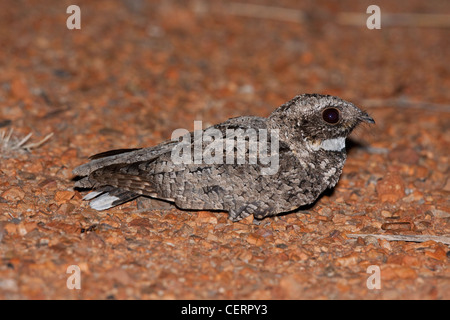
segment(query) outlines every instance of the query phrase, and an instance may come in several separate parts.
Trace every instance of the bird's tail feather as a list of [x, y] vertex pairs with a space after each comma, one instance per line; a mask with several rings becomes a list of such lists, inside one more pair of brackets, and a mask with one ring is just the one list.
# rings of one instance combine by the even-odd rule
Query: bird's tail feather
[[117, 206], [129, 201], [133, 200], [139, 196], [140, 194], [130, 191], [112, 187], [108, 186], [107, 188], [99, 189], [91, 192], [84, 197], [83, 200], [90, 200], [90, 207], [94, 209], [99, 211], [106, 210], [113, 207]]

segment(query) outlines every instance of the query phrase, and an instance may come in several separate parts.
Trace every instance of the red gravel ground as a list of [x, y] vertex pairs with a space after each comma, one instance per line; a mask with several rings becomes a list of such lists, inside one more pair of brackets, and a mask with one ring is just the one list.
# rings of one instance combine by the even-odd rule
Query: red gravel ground
[[[2, 1], [0, 5], [0, 266], [0, 299], [345, 299], [450, 299], [450, 205], [449, 151], [450, 147], [450, 30], [448, 22], [435, 16], [389, 19], [380, 30], [368, 30], [365, 25], [366, 9], [373, 1], [260, 1], [244, 2], [192, 0], [188, 1], [76, 1], [81, 10], [81, 30], [66, 29], [68, 1]], [[376, 125], [362, 127], [352, 134], [348, 158], [341, 180], [333, 192], [327, 192], [311, 209], [266, 219], [258, 226], [249, 218], [233, 224], [224, 212], [184, 211], [154, 203], [134, 201], [103, 213], [92, 210], [73, 189], [71, 169], [87, 161], [87, 156], [110, 149], [151, 146], [169, 138], [175, 128], [193, 129], [194, 119], [209, 125], [240, 115], [268, 115], [273, 109], [299, 93], [335, 94], [364, 108], [376, 119]], [[383, 16], [392, 13], [450, 14], [450, 1], [416, 1], [378, 1]], [[389, 240], [372, 236], [354, 237], [350, 234], [434, 236], [423, 242]], [[81, 290], [67, 288], [67, 268], [73, 264], [81, 269]], [[381, 289], [368, 289], [368, 266], [379, 266]], [[354, 26], [347, 12], [363, 14], [362, 23]], [[42, 145], [34, 145], [53, 132], [53, 136]], [[21, 145], [20, 140], [31, 132], [33, 136]]]

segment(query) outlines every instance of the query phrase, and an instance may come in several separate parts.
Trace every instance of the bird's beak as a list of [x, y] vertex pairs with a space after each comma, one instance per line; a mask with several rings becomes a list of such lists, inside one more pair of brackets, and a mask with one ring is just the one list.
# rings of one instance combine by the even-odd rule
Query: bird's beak
[[360, 121], [363, 121], [368, 123], [375, 124], [375, 122], [373, 118], [369, 116], [366, 112], [362, 112], [359, 118]]

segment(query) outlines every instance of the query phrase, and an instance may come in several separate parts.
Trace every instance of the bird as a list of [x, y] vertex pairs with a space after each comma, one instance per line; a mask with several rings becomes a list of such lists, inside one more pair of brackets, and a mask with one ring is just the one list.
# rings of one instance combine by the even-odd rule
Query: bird
[[152, 147], [110, 150], [90, 157], [90, 161], [75, 168], [75, 189], [92, 191], [82, 199], [90, 202], [91, 208], [101, 211], [109, 209], [140, 197], [148, 197], [172, 202], [181, 210], [215, 210], [228, 212], [229, 219], [235, 222], [252, 215], [258, 221], [270, 216], [293, 211], [301, 207], [313, 204], [325, 190], [334, 188], [339, 180], [346, 158], [346, 138], [361, 123], [375, 124], [372, 117], [352, 103], [335, 96], [319, 94], [301, 94], [275, 109], [268, 117], [248, 116], [236, 117], [204, 129], [198, 129], [190, 132], [184, 128], [181, 134]]

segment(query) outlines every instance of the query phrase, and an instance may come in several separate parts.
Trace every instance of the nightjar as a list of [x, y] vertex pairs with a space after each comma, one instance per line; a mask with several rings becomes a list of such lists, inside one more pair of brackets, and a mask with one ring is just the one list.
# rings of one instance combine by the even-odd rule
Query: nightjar
[[272, 112], [269, 117], [244, 116], [231, 119], [203, 130], [194, 130], [150, 148], [112, 150], [92, 156], [89, 162], [74, 169], [73, 173], [78, 177], [74, 187], [93, 190], [82, 199], [90, 201], [90, 206], [97, 210], [105, 210], [142, 196], [174, 202], [178, 208], [196, 210], [217, 210], [228, 211], [231, 221], [238, 221], [252, 214], [258, 219], [294, 210], [301, 206], [311, 204], [328, 188], [334, 187], [339, 180], [346, 158], [345, 139], [360, 122], [375, 123], [372, 118], [353, 104], [334, 96], [315, 94], [303, 94], [295, 97]]

